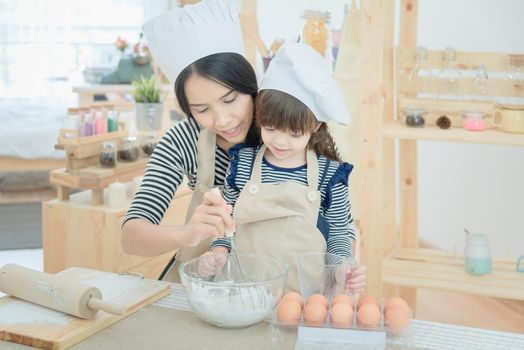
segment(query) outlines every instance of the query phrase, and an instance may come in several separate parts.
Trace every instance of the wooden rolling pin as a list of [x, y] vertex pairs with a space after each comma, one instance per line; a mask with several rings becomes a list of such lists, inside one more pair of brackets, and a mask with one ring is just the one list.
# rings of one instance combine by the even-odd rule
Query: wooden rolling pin
[[99, 309], [112, 314], [120, 315], [124, 314], [125, 310], [122, 306], [102, 300], [102, 293], [98, 288], [87, 285], [80, 282], [69, 281], [64, 278], [43, 272], [38, 271], [14, 264], [6, 264], [0, 270], [0, 291], [6, 294], [56, 310], [82, 318], [89, 319], [94, 317]]

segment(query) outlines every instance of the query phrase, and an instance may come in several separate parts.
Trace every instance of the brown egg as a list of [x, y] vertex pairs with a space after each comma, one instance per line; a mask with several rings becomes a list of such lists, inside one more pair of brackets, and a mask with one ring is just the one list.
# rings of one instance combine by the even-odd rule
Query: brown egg
[[287, 292], [282, 298], [282, 300], [294, 300], [300, 303], [301, 306], [303, 306], [303, 299], [301, 295], [299, 293], [295, 292]]
[[358, 324], [363, 327], [370, 328], [374, 328], [378, 326], [380, 322], [381, 318], [381, 313], [380, 309], [377, 305], [370, 303], [361, 306], [358, 310], [357, 314]]
[[374, 297], [370, 295], [367, 295], [360, 297], [357, 305], [357, 310], [359, 310], [363, 304], [373, 304], [379, 307], [380, 305], [377, 299]]
[[328, 300], [324, 295], [320, 294], [313, 294], [309, 296], [307, 300], [307, 304], [313, 302], [320, 303], [324, 305], [327, 310], [328, 304], [329, 306]]
[[327, 313], [327, 308], [322, 303], [314, 302], [308, 302], [304, 307], [304, 320], [306, 324], [313, 325], [320, 325], [324, 323], [326, 319]]
[[331, 305], [333, 306], [339, 303], [344, 303], [348, 305], [352, 308], [354, 307], [353, 299], [348, 295], [346, 294], [340, 294], [333, 298]]
[[390, 333], [396, 334], [406, 328], [409, 324], [409, 309], [401, 306], [391, 306], [385, 313], [384, 317], [384, 321], [385, 325], [389, 328]]
[[344, 302], [340, 302], [331, 306], [330, 312], [330, 316], [331, 324], [337, 327], [350, 327], [353, 322], [353, 307], [348, 304]]
[[393, 297], [389, 299], [388, 299], [385, 304], [384, 309], [386, 311], [391, 308], [394, 307], [401, 307], [407, 310], [409, 310], [409, 307], [405, 300], [399, 297]]
[[297, 324], [300, 320], [302, 307], [301, 307], [300, 303], [294, 300], [281, 300], [277, 307], [277, 317], [278, 321], [284, 324]]

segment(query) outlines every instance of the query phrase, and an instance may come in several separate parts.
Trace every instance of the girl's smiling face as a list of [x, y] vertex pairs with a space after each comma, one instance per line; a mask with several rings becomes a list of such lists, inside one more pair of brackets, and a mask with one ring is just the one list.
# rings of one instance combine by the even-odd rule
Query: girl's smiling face
[[244, 142], [253, 118], [254, 103], [250, 95], [241, 93], [215, 81], [197, 74], [192, 74], [187, 80], [184, 87], [191, 114], [201, 126], [217, 134], [217, 144], [225, 150], [237, 144]]
[[311, 132], [299, 133], [288, 131], [284, 131], [271, 127], [266, 127], [262, 126], [260, 130], [263, 143], [265, 144], [269, 152], [266, 152], [265, 157], [267, 161], [274, 165], [285, 168], [293, 168], [305, 164], [306, 160], [306, 152], [309, 141], [311, 137]]

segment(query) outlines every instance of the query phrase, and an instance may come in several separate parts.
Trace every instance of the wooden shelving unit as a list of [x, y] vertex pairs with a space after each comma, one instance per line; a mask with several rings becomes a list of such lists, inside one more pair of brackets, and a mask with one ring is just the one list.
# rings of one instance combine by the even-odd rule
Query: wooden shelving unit
[[129, 134], [125, 129], [124, 125], [120, 125], [120, 129], [114, 132], [89, 136], [80, 137], [77, 131], [64, 129], [60, 130], [60, 134], [55, 148], [66, 151], [66, 168], [57, 169], [50, 172], [50, 183], [57, 185], [57, 196], [59, 200], [67, 200], [70, 198], [71, 188], [78, 188], [91, 190], [91, 202], [94, 206], [103, 204], [103, 190], [115, 181], [124, 182], [130, 181], [135, 177], [143, 174], [149, 158], [143, 157], [131, 162], [118, 162], [115, 167], [103, 167], [99, 165], [99, 155], [102, 148], [102, 143], [108, 141], [117, 141]]
[[[418, 141], [452, 142], [491, 145], [507, 145], [524, 147], [524, 135], [506, 133], [494, 128], [490, 118], [487, 131], [474, 132], [463, 129], [460, 116], [462, 110], [480, 110], [492, 114], [493, 103], [478, 101], [450, 101], [417, 99], [407, 85], [407, 76], [415, 64], [414, 56], [417, 44], [418, 0], [400, 0], [400, 36], [398, 49], [393, 47], [393, 41], [395, 5], [377, 0], [366, 0], [361, 3], [363, 13], [371, 14], [362, 24], [363, 45], [362, 56], [362, 76], [366, 77], [361, 86], [360, 119], [367, 122], [361, 127], [362, 159], [359, 165], [366, 173], [363, 184], [367, 192], [358, 204], [363, 214], [359, 223], [362, 240], [362, 260], [368, 267], [368, 291], [377, 295], [401, 294], [413, 308], [416, 303], [416, 288], [428, 288], [455, 291], [493, 297], [524, 300], [524, 275], [515, 271], [515, 262], [493, 258], [491, 275], [473, 276], [466, 273], [461, 259], [440, 250], [420, 248], [418, 227], [417, 150]], [[508, 72], [511, 53], [473, 52], [457, 51], [456, 65], [460, 70], [471, 70], [477, 64], [485, 64], [489, 71]], [[400, 121], [401, 109], [407, 105], [427, 108], [425, 127], [408, 127]], [[502, 78], [490, 79], [494, 96], [524, 97], [524, 86], [512, 84]], [[441, 51], [430, 51], [426, 66], [430, 69], [441, 68]], [[434, 125], [439, 115], [447, 115], [451, 121], [451, 128], [443, 130]], [[398, 162], [395, 161], [394, 144], [398, 142]], [[468, 86], [472, 85], [472, 80], [466, 78], [462, 84]], [[438, 87], [442, 83], [436, 78], [431, 81]], [[394, 75], [398, 81], [394, 85]], [[397, 57], [395, 66], [394, 52]]]

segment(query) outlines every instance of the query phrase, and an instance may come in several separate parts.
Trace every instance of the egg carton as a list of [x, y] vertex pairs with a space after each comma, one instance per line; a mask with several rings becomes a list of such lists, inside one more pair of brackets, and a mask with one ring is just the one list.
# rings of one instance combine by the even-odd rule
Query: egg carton
[[277, 318], [278, 305], [271, 317], [270, 322], [277, 327], [291, 329], [301, 327], [314, 327], [319, 328], [342, 329], [371, 332], [384, 332], [389, 337], [400, 337], [407, 336], [410, 330], [412, 318], [412, 310], [408, 306], [408, 317], [407, 324], [401, 327], [392, 327], [387, 324], [384, 317], [385, 301], [384, 299], [378, 299], [380, 314], [380, 320], [376, 326], [366, 326], [359, 323], [358, 316], [358, 307], [360, 299], [353, 296], [353, 316], [350, 324], [342, 325], [332, 320], [332, 305], [329, 301], [325, 319], [321, 322], [309, 322], [304, 319], [304, 305], [302, 308], [299, 321], [297, 322], [285, 323]]

